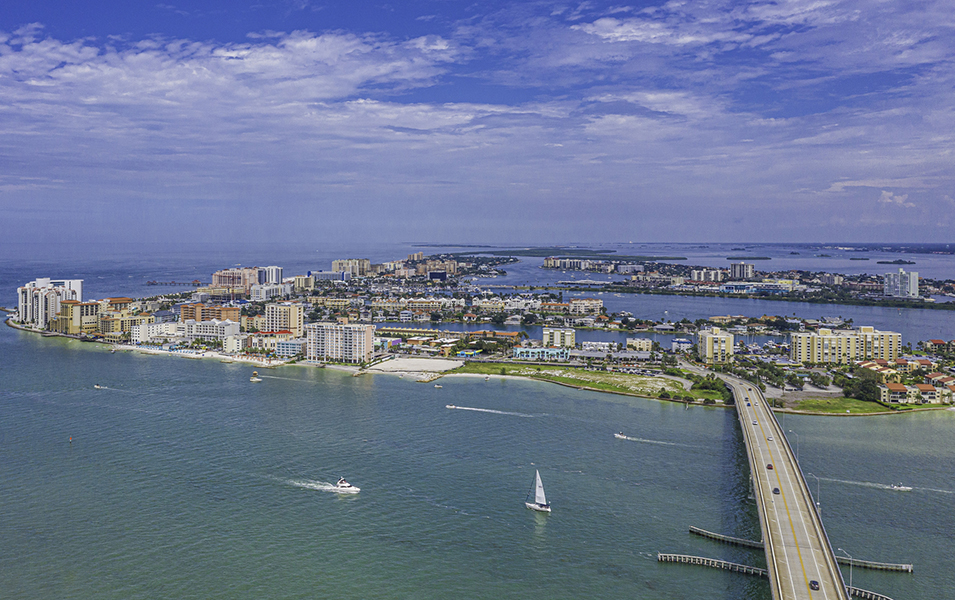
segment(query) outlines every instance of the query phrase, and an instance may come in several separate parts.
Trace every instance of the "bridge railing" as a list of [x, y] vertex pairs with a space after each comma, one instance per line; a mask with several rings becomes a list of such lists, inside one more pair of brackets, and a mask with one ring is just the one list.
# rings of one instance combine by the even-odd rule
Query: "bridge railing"
[[[834, 552], [818, 511], [794, 452], [771, 408], [767, 405], [768, 412], [772, 420], [772, 426], [778, 436], [783, 439], [788, 459], [795, 467], [794, 471], [799, 480], [801, 492], [811, 506], [813, 528], [826, 548], [826, 559], [829, 564], [829, 569], [838, 580], [837, 585], [841, 590], [840, 597], [848, 599], [848, 591], [840, 569], [836, 561]], [[757, 389], [753, 383], [730, 376], [720, 374], [725, 379], [731, 380], [731, 386], [735, 396], [738, 389], [741, 396], [744, 389], [752, 388]], [[740, 407], [740, 400], [745, 406], [745, 398], [736, 398], [738, 415], [745, 437], [749, 439], [750, 431], [745, 422], [744, 414]], [[767, 564], [775, 568], [770, 550], [771, 544], [768, 536], [764, 536], [767, 540], [766, 546]], [[774, 597], [778, 597], [776, 590], [778, 584], [771, 576], [770, 581], [774, 591]], [[755, 485], [761, 507], [763, 505], [762, 494], [760, 487]], [[754, 471], [759, 466], [754, 464], [752, 454], [748, 451], [751, 467]], [[762, 509], [760, 512], [761, 527], [766, 531], [766, 525], [763, 521]], [[765, 398], [760, 391], [760, 395], [765, 403]]]

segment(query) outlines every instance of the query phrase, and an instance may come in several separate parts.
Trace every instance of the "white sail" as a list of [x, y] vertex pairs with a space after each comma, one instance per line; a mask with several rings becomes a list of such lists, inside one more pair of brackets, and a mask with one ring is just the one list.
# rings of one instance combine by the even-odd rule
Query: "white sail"
[[547, 503], [541, 479], [538, 471], [536, 472], [535, 493], [535, 502], [539, 505], [546, 505]]

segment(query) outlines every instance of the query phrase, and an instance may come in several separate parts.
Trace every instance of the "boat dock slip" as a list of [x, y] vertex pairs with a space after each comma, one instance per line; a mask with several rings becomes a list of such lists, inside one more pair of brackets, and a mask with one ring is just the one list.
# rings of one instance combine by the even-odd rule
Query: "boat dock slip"
[[821, 598], [849, 600], [847, 589], [817, 508], [791, 448], [763, 395], [754, 384], [727, 376], [722, 377], [734, 394], [739, 421], [742, 429], [753, 480], [761, 528], [764, 540], [768, 575], [774, 600], [808, 600]]

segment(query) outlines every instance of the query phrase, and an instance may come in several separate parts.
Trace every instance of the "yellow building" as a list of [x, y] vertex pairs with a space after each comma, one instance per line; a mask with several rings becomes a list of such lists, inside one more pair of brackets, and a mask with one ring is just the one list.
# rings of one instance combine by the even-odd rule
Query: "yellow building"
[[311, 297], [310, 301], [313, 307], [323, 306], [334, 311], [339, 311], [348, 309], [351, 305], [351, 300], [347, 298], [319, 297]]
[[698, 351], [701, 358], [706, 364], [725, 363], [733, 362], [734, 346], [734, 335], [720, 330], [720, 328], [714, 327], [715, 328], [702, 330], [697, 334], [698, 342]]
[[311, 291], [315, 289], [315, 279], [311, 276], [295, 276], [294, 279], [293, 288], [296, 292]]
[[282, 303], [278, 304], [269, 304], [265, 306], [266, 331], [291, 331], [294, 338], [301, 338], [304, 334], [304, 309], [302, 305], [298, 303]]
[[54, 324], [54, 330], [60, 333], [72, 335], [84, 334], [91, 334], [97, 331], [99, 320], [99, 312], [102, 305], [98, 302], [81, 302], [74, 300], [65, 300], [60, 302], [60, 310]]
[[119, 334], [132, 332], [132, 326], [154, 323], [155, 319], [152, 315], [144, 313], [145, 314], [132, 315], [125, 311], [117, 311], [115, 312], [102, 312], [99, 314], [98, 331], [102, 334]]
[[559, 347], [574, 348], [576, 344], [575, 335], [575, 329], [571, 328], [554, 328], [544, 327], [543, 331], [542, 346], [547, 347]]
[[649, 338], [627, 338], [626, 343], [626, 347], [628, 350], [639, 351], [645, 351], [647, 352], [652, 351], [653, 340]]
[[852, 361], [870, 360], [875, 359], [893, 360], [898, 357], [901, 345], [901, 333], [879, 331], [870, 326], [864, 326], [857, 329], [834, 331], [827, 329], [820, 329], [816, 332], [791, 333], [790, 357], [793, 361], [803, 363], [837, 363], [846, 364]]

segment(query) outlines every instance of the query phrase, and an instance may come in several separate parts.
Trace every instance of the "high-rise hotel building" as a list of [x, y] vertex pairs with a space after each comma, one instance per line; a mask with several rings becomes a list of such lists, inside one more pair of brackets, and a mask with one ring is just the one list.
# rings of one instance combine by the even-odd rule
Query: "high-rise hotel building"
[[43, 329], [49, 328], [55, 322], [62, 301], [71, 300], [82, 302], [82, 288], [83, 280], [56, 280], [49, 278], [39, 278], [18, 288], [18, 319], [21, 323]]

